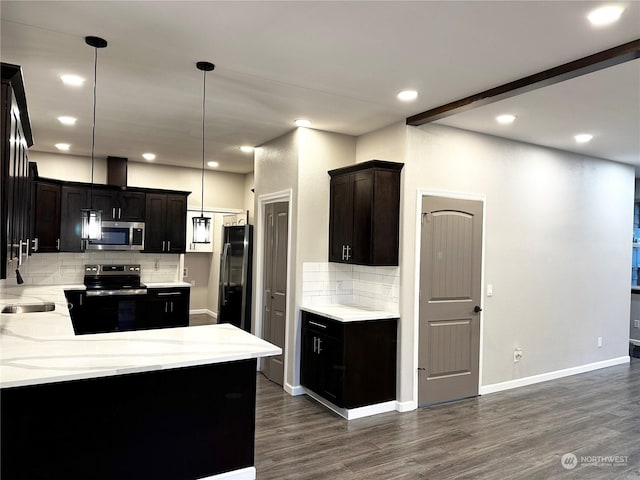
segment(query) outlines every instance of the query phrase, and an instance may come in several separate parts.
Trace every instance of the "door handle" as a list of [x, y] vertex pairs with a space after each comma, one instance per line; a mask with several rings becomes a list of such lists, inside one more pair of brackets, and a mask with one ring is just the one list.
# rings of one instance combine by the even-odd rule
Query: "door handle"
[[479, 306], [475, 306], [473, 310], [474, 313], [478, 313], [482, 311], [482, 308]]

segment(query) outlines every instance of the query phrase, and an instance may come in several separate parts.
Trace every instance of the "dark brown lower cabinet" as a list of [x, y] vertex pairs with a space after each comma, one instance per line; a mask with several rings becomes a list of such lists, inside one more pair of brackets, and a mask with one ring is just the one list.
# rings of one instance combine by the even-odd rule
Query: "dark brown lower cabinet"
[[395, 400], [396, 392], [397, 319], [383, 319], [349, 322], [341, 322], [302, 310], [302, 321], [301, 385], [341, 408], [355, 408]]
[[148, 478], [174, 480], [203, 478], [254, 466], [256, 359], [231, 362], [30, 386], [2, 389], [1, 416], [1, 461], [0, 471], [2, 480], [27, 479], [82, 479], [119, 480]]

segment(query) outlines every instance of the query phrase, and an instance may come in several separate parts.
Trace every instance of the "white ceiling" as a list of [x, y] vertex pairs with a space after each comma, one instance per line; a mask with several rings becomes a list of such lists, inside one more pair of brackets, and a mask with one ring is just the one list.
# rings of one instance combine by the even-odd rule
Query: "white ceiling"
[[[35, 143], [32, 150], [56, 153], [55, 142], [71, 143], [71, 154], [90, 155], [92, 102], [93, 49], [84, 43], [85, 35], [103, 36], [110, 44], [98, 54], [96, 157], [119, 156], [142, 162], [142, 152], [156, 152], [156, 163], [201, 167], [202, 74], [194, 65], [202, 59], [217, 64], [207, 79], [206, 161], [217, 160], [222, 171], [247, 172], [253, 169], [252, 155], [239, 152], [239, 145], [259, 145], [291, 130], [295, 118], [311, 118], [313, 128], [357, 136], [401, 120], [406, 117], [517, 79], [640, 38], [640, 1], [629, 1], [618, 24], [594, 29], [586, 20], [586, 14], [601, 3], [590, 1], [448, 1], [444, 2], [322, 1], [291, 2], [195, 1], [44, 2], [1, 1], [1, 61], [22, 65]], [[633, 61], [438, 121], [444, 124], [629, 163], [640, 166], [640, 60]], [[58, 75], [73, 72], [88, 79], [80, 90], [63, 86]], [[408, 88], [420, 91], [416, 102], [400, 104], [394, 94]], [[497, 126], [492, 117], [507, 111], [519, 116], [511, 127]], [[591, 144], [576, 146], [571, 136], [582, 131], [595, 134]], [[79, 118], [75, 127], [64, 127], [55, 118], [69, 114]]]

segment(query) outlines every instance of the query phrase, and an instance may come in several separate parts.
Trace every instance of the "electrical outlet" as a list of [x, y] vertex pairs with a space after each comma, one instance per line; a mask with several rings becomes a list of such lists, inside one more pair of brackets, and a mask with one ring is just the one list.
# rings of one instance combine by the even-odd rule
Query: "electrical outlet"
[[514, 363], [518, 363], [522, 358], [523, 357], [523, 353], [521, 348], [515, 348], [513, 354], [513, 361]]
[[603, 344], [602, 337], [598, 337], [597, 340], [597, 346], [598, 348], [602, 347]]
[[189, 268], [185, 267], [183, 269], [183, 277], [187, 277], [189, 276], [188, 273], [188, 269]]
[[339, 280], [337, 281], [336, 282], [336, 292], [339, 293], [343, 292], [344, 290], [343, 281]]
[[640, 320], [634, 320], [634, 328], [640, 328]]
[[194, 280], [193, 279], [190, 283], [192, 287], [195, 287], [196, 285], [196, 281]]

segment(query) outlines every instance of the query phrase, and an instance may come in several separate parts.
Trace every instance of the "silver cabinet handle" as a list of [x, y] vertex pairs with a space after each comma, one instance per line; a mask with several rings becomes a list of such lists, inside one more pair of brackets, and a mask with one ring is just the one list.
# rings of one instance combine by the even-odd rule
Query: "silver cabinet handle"
[[112, 207], [112, 218], [115, 219], [116, 217], [115, 211], [115, 207]]
[[33, 245], [32, 250], [33, 252], [37, 252], [39, 247], [39, 240], [38, 238], [34, 238], [36, 239], [32, 240]]
[[319, 338], [317, 340], [317, 353], [320, 354], [322, 350], [321, 348], [321, 344], [322, 340], [323, 339]]
[[313, 352], [316, 353], [317, 353], [317, 342], [318, 338], [317, 337], [313, 337]]
[[59, 252], [60, 248], [60, 239], [59, 237], [56, 241], [56, 250], [58, 250]]
[[312, 325], [326, 329], [327, 327], [328, 326], [312, 321], [308, 321], [309, 324]]
[[165, 243], [167, 242], [163, 241], [162, 242], [162, 250], [164, 253], [165, 249]]
[[121, 207], [118, 207], [118, 219], [121, 219]]
[[167, 247], [167, 251], [170, 251], [171, 249], [171, 241], [169, 241], [171, 240], [167, 241], [168, 246]]
[[172, 296], [181, 295], [181, 292], [159, 292], [158, 294], [159, 298], [161, 296]]

